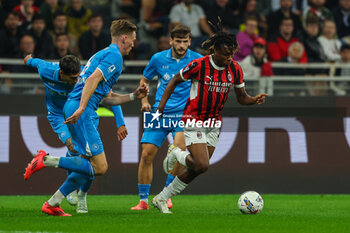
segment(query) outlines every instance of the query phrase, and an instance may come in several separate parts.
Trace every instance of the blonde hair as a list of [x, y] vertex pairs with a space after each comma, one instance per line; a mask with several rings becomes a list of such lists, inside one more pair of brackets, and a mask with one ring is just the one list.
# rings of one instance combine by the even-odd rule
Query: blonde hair
[[135, 25], [129, 21], [124, 19], [119, 19], [113, 21], [110, 28], [110, 32], [112, 37], [118, 37], [122, 35], [129, 34], [130, 34], [135, 31], [135, 33], [137, 29], [136, 25]]

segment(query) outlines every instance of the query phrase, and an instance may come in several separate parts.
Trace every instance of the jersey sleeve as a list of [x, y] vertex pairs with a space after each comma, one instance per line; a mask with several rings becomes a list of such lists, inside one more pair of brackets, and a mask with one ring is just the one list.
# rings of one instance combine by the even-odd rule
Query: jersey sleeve
[[240, 65], [236, 63], [234, 63], [236, 73], [232, 75], [234, 75], [234, 87], [237, 88], [241, 88], [245, 86], [243, 78], [243, 73], [242, 69]]
[[116, 105], [111, 107], [112, 111], [114, 114], [117, 128], [118, 128], [123, 125], [125, 125], [122, 109], [120, 105]]
[[45, 61], [41, 59], [37, 58], [32, 58], [28, 60], [26, 64], [28, 66], [29, 66], [39, 69], [40, 65], [44, 63], [45, 63]]
[[180, 75], [183, 80], [186, 81], [190, 79], [199, 79], [199, 73], [200, 67], [199, 69], [200, 64], [197, 60], [193, 60], [195, 61], [190, 62], [186, 67], [180, 70]]
[[151, 80], [155, 77], [158, 76], [158, 72], [157, 69], [158, 65], [157, 64], [157, 60], [155, 56], [152, 56], [152, 57], [148, 64], [145, 68], [143, 72], [143, 75], [146, 79]]
[[32, 58], [27, 61], [27, 66], [31, 66], [32, 67], [37, 68], [38, 72], [40, 77], [44, 77], [47, 79], [53, 80], [54, 79], [53, 74], [55, 70], [56, 70], [58, 66], [51, 62], [48, 62], [41, 59], [36, 58]]
[[122, 61], [122, 57], [120, 55], [116, 55], [111, 53], [107, 53], [101, 60], [98, 66], [97, 65], [97, 69], [101, 71], [102, 74], [105, 81], [107, 81], [112, 77], [119, 72], [120, 73], [121, 73], [123, 60]]

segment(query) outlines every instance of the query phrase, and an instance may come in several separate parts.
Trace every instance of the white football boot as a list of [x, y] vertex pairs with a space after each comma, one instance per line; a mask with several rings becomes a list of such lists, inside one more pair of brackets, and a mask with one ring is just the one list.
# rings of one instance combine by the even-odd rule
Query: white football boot
[[170, 211], [169, 210], [167, 206], [167, 201], [165, 200], [160, 200], [159, 201], [158, 196], [155, 196], [152, 201], [152, 205], [156, 208], [162, 213], [169, 214], [173, 213]]
[[78, 199], [76, 212], [79, 213], [88, 213], [87, 201], [86, 197], [87, 197], [86, 193], [83, 195], [79, 195], [78, 193], [77, 198]]
[[175, 149], [178, 148], [176, 145], [172, 144], [170, 144], [168, 148], [167, 156], [166, 157], [163, 162], [163, 169], [166, 174], [170, 174], [170, 173], [172, 170], [177, 161], [176, 156], [174, 152]]

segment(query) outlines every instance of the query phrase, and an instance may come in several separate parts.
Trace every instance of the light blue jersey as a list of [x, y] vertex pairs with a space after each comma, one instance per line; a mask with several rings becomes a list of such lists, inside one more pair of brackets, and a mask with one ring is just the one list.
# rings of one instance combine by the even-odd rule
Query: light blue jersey
[[[157, 77], [158, 79], [158, 85], [157, 92], [155, 98], [155, 104], [152, 106], [155, 110], [158, 106], [164, 91], [169, 81], [183, 68], [190, 62], [195, 59], [202, 57], [200, 54], [195, 52], [188, 49], [185, 56], [180, 59], [176, 59], [172, 57], [172, 47], [171, 49], [159, 52], [153, 55], [149, 63], [144, 70], [143, 74], [146, 79], [151, 80]], [[191, 82], [183, 82], [177, 86], [173, 93], [170, 97], [166, 104], [164, 111], [165, 112], [181, 111], [181, 114], [184, 109], [188, 98], [190, 93]]]
[[58, 63], [47, 62], [41, 59], [36, 58], [32, 58], [27, 61], [27, 65], [32, 67], [37, 68], [40, 77], [46, 88], [46, 102], [47, 108], [49, 113], [56, 115], [58, 114], [63, 115], [63, 107], [68, 97], [68, 94], [73, 90], [73, 86], [59, 80], [59, 74], [60, 68]]
[[103, 97], [104, 97], [109, 93], [113, 86], [117, 81], [122, 71], [123, 58], [117, 45], [115, 44], [111, 44], [91, 57], [85, 66], [78, 79], [77, 83], [72, 91], [69, 96], [69, 100], [80, 100], [83, 88], [88, 77], [97, 69], [101, 71], [103, 75], [103, 81], [100, 82], [97, 87], [96, 90], [91, 97], [87, 106], [91, 107], [96, 111]]
[[[179, 60], [172, 57], [172, 48], [155, 54], [152, 57], [149, 63], [146, 67], [143, 73], [144, 77], [150, 80], [156, 77], [158, 78], [158, 86], [154, 104], [153, 107], [153, 112], [158, 106], [164, 91], [169, 81], [184, 67], [193, 60], [202, 57], [202, 55], [188, 49], [185, 56]], [[165, 106], [164, 113], [169, 113], [178, 117], [173, 117], [171, 120], [175, 122], [180, 120], [188, 98], [190, 93], [191, 82], [183, 82], [176, 87]], [[160, 148], [164, 141], [167, 135], [171, 132], [174, 139], [176, 132], [182, 132], [183, 128], [178, 126], [174, 127], [166, 127], [162, 126], [158, 129], [152, 128], [145, 128], [141, 141], [141, 143], [150, 143]]]
[[[31, 66], [37, 69], [40, 77], [46, 88], [46, 104], [48, 112], [47, 118], [51, 126], [61, 141], [65, 144], [66, 140], [71, 137], [67, 125], [63, 123], [64, 121], [63, 108], [70, 92], [73, 90], [73, 86], [65, 82], [59, 80], [59, 76], [60, 68], [58, 63], [47, 62], [41, 59], [36, 58], [32, 58], [27, 61], [27, 66]], [[82, 65], [81, 69], [84, 67]]]

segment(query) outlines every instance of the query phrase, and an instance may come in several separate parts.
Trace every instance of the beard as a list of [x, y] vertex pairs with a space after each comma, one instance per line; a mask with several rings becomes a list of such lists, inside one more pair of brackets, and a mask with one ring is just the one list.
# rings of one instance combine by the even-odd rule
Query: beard
[[182, 49], [179, 49], [173, 48], [174, 52], [177, 56], [182, 56], [186, 53], [187, 49], [186, 50]]

